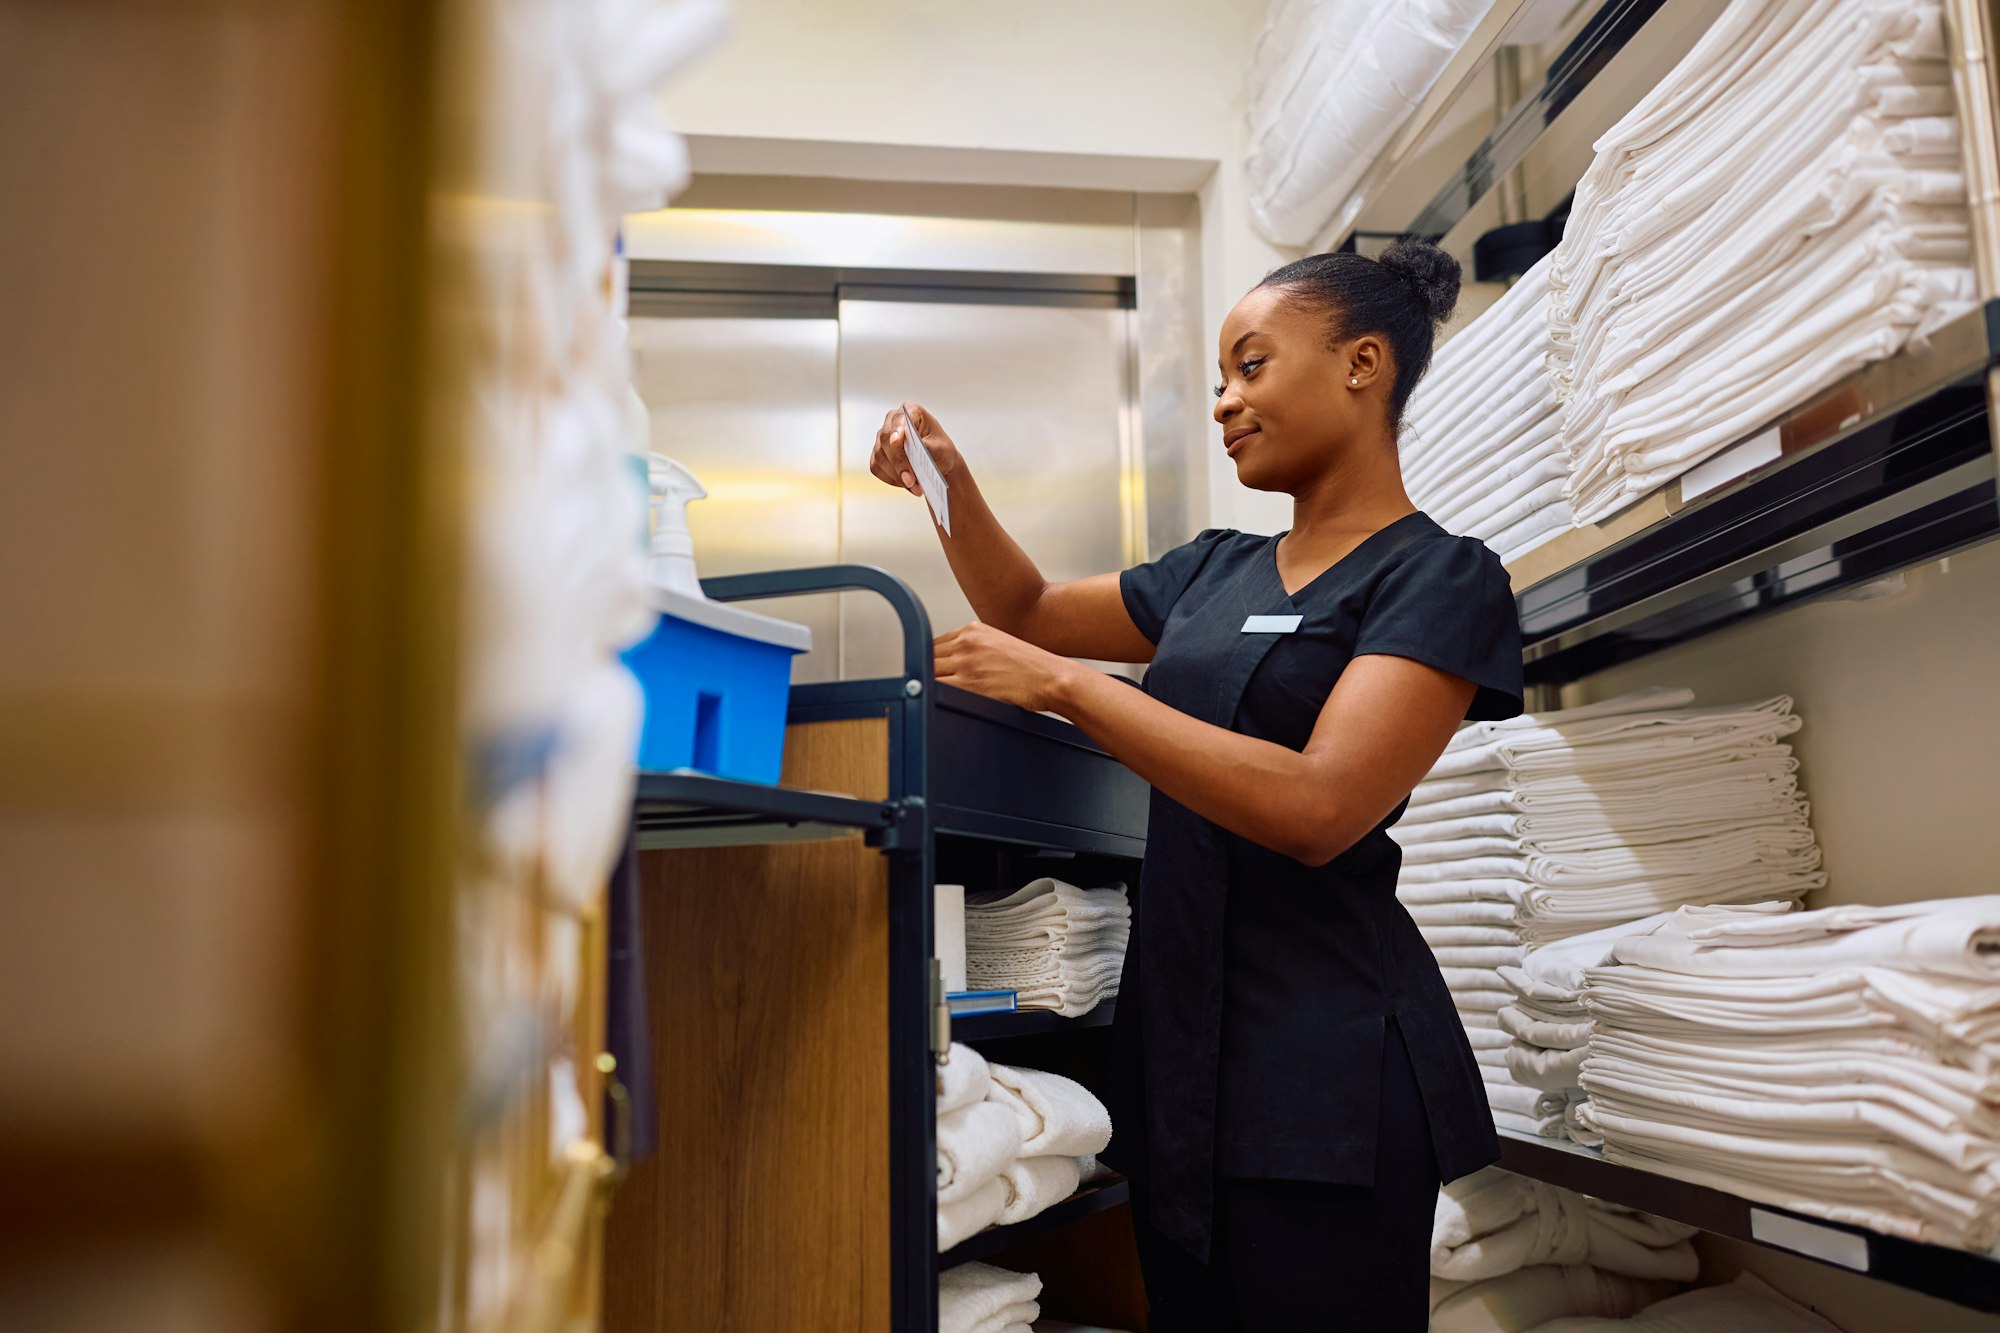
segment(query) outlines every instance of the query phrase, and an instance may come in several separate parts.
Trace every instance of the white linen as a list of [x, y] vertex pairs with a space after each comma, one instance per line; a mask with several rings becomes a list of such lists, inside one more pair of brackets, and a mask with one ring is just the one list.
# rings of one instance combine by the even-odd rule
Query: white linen
[[946, 1059], [937, 1064], [935, 1072], [936, 1113], [941, 1116], [985, 1100], [990, 1086], [990, 1075], [986, 1061], [978, 1052], [961, 1043], [951, 1043]]
[[1014, 1324], [1027, 1325], [1040, 1317], [1038, 1299], [1044, 1286], [1040, 1277], [1032, 1273], [1017, 1273], [978, 1263], [966, 1263], [942, 1270], [938, 1275], [938, 1333], [998, 1333]]
[[1606, 1156], [1815, 1215], [1934, 1243], [1986, 1248], [2000, 1238], [2000, 987], [1987, 972], [1986, 940], [2000, 899], [1986, 897], [1788, 914], [1710, 907], [1685, 910], [1613, 946], [1616, 963], [1588, 969], [1580, 997], [1595, 1026], [1578, 1080], [1591, 1099], [1574, 1113], [1579, 1124], [1602, 1137]]
[[950, 1202], [940, 1201], [937, 1211], [938, 1249], [941, 1254], [995, 1223], [1005, 1203], [1006, 1193], [1004, 1184], [996, 1175], [960, 1198]]
[[1883, 5], [1864, 0], [1735, 0], [1672, 71], [1598, 141], [1549, 269], [1550, 368], [1571, 473], [1569, 499], [1578, 524], [1600, 520], [1770, 420], [1773, 404], [1797, 403], [1862, 364], [1887, 356], [1969, 306], [1972, 295], [1963, 183], [1955, 155], [1956, 130], [1923, 90], [1949, 81], [1949, 69], [1924, 35], [1938, 21], [1936, 4]]
[[992, 901], [968, 900], [966, 908], [967, 978], [973, 989], [1014, 990], [1020, 1007], [1051, 1009], [1068, 1017], [1080, 1016], [1117, 993], [1130, 933], [1131, 910], [1123, 886], [1085, 890], [1046, 876]]
[[968, 1106], [938, 1117], [936, 1122], [938, 1199], [943, 1203], [959, 1201], [995, 1177], [1020, 1154], [1023, 1132], [1014, 1112], [1007, 1107], [990, 1101]]
[[1516, 1333], [1554, 1318], [1582, 1315], [1621, 1317], [1672, 1294], [1678, 1284], [1605, 1272], [1585, 1264], [1545, 1265], [1524, 1268], [1499, 1276], [1470, 1282], [1436, 1278], [1432, 1279], [1429, 1333]]
[[999, 1177], [1006, 1190], [1006, 1197], [997, 1221], [1004, 1225], [1026, 1220], [1067, 1199], [1077, 1192], [1081, 1177], [1079, 1158], [1072, 1156], [1032, 1156], [1018, 1159], [1004, 1170]]
[[1017, 1125], [1016, 1152], [1023, 1157], [1093, 1155], [1104, 1151], [1112, 1138], [1112, 1123], [1106, 1106], [1083, 1086], [1064, 1076], [992, 1063], [992, 1104], [1006, 1107]]
[[1488, 1278], [1532, 1265], [1588, 1262], [1597, 1268], [1642, 1277], [1686, 1282], [1695, 1276], [1699, 1263], [1689, 1242], [1693, 1227], [1634, 1212], [1490, 1166], [1447, 1185], [1440, 1191], [1434, 1223], [1431, 1268], [1434, 1277], [1463, 1280]]
[[1615, 952], [1620, 961], [1693, 975], [1747, 977], [1812, 975], [1831, 969], [1882, 967], [2000, 982], [2000, 895], [1899, 904], [1892, 908], [1837, 908], [1786, 916], [1719, 906], [1685, 908], [1647, 933], [1620, 942]]
[[1840, 1333], [1839, 1328], [1778, 1293], [1747, 1271], [1729, 1284], [1690, 1291], [1652, 1304], [1630, 1318], [1563, 1317], [1535, 1326], [1530, 1333]]
[[1481, 1069], [1509, 1086], [1491, 1097], [1497, 1123], [1530, 1133], [1596, 1133], [1574, 1114], [1593, 1019], [1579, 999], [1587, 968], [1603, 963], [1627, 933], [1662, 926], [1681, 905], [1754, 902], [1745, 917], [1782, 909], [1826, 881], [1787, 738], [1802, 725], [1785, 695], [1722, 708], [1696, 708], [1687, 690], [1653, 690], [1579, 708], [1468, 726], [1451, 739], [1437, 768], [1411, 797], [1417, 823], [1392, 830], [1404, 847], [1397, 896], [1431, 948], [1461, 1020], [1485, 1056]]
[[1284, 0], [1271, 6], [1251, 53], [1246, 170], [1252, 224], [1266, 240], [1285, 248], [1305, 248], [1333, 219], [1367, 168], [1415, 109], [1491, 5], [1493, 0], [1411, 0], [1397, 5], [1371, 5], [1352, 0]]

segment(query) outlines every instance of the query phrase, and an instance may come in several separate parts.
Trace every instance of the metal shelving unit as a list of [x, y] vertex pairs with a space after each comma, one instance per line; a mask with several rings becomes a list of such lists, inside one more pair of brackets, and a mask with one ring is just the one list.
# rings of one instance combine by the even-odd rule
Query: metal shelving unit
[[1148, 792], [1144, 783], [1070, 726], [934, 683], [929, 619], [908, 586], [882, 571], [856, 565], [707, 579], [702, 588], [715, 601], [738, 601], [853, 589], [880, 594], [896, 610], [904, 636], [903, 672], [898, 677], [795, 687], [787, 713], [792, 724], [886, 719], [889, 734], [885, 800], [725, 780], [691, 772], [641, 774], [633, 814], [641, 850], [729, 847], [859, 837], [887, 857], [889, 881], [889, 1253], [891, 1327], [901, 1333], [926, 1333], [936, 1327], [936, 1276], [941, 1267], [1001, 1253], [1013, 1245], [1122, 1204], [1129, 1196], [1123, 1181], [1091, 1188], [1023, 1224], [984, 1232], [943, 1257], [936, 1253], [934, 1058], [954, 1028], [963, 1039], [1046, 1037], [1108, 1027], [1114, 1010], [1110, 1001], [1075, 1021], [1035, 1010], [948, 1019], [933, 979], [933, 899], [938, 841], [949, 839], [956, 857], [1040, 855], [1136, 860], [1144, 851]]
[[1611, 1202], [1679, 1221], [1712, 1233], [1779, 1249], [1982, 1311], [2000, 1311], [2000, 1260], [1981, 1254], [1901, 1239], [1815, 1218], [1645, 1169], [1608, 1162], [1596, 1150], [1501, 1130], [1501, 1167]]
[[[1974, 268], [1982, 303], [1916, 346], [1845, 377], [1802, 404], [1772, 403], [1769, 421], [1711, 461], [1701, 490], [1684, 478], [1647, 495], [1603, 523], [1562, 534], [1510, 565], [1522, 621], [1528, 683], [1550, 688], [1799, 602], [1868, 582], [2000, 535], [1995, 459], [2000, 397], [2000, 113], [1992, 0], [1943, 0], [1972, 218]], [[1501, 0], [1318, 239], [1323, 249], [1350, 241], [1367, 207], [1389, 191], [1431, 201], [1394, 222], [1403, 233], [1439, 237], [1452, 230], [1540, 144], [1559, 115], [1670, 7], [1648, 0], [1604, 0], [1547, 72], [1467, 157], [1440, 167], [1420, 150], [1461, 97], [1486, 95], [1493, 64], [1527, 16], [1528, 6]], [[2000, 1263], [1990, 1257], [1822, 1221], [1648, 1170], [1609, 1162], [1592, 1149], [1502, 1132], [1502, 1168], [1737, 1239], [1790, 1252], [1983, 1311], [2000, 1311]]]

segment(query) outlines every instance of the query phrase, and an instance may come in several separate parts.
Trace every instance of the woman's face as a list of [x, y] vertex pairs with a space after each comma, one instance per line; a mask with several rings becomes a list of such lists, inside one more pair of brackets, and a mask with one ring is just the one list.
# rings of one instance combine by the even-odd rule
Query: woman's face
[[1329, 347], [1327, 337], [1328, 313], [1310, 308], [1277, 287], [1259, 287], [1241, 299], [1226, 318], [1219, 337], [1219, 379], [1213, 416], [1223, 429], [1223, 442], [1243, 484], [1254, 489], [1295, 493], [1325, 475], [1354, 444], [1380, 423], [1387, 356], [1381, 338], [1370, 334]]

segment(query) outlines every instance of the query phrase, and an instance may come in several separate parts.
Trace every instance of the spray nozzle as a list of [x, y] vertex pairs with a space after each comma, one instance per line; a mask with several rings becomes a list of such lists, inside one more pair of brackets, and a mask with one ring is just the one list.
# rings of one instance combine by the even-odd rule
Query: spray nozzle
[[649, 477], [652, 512], [652, 535], [648, 570], [651, 582], [697, 598], [702, 596], [687, 519], [687, 504], [708, 494], [696, 477], [682, 464], [657, 452], [649, 455]]

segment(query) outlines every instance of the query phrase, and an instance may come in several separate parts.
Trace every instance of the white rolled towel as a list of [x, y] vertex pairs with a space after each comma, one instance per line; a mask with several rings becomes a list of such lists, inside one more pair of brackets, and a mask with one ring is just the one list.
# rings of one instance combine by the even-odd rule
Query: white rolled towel
[[939, 1203], [957, 1202], [996, 1177], [1021, 1153], [1022, 1136], [1019, 1118], [1006, 1106], [989, 1100], [951, 1112], [937, 1119], [937, 1186]]
[[998, 1220], [1003, 1225], [1028, 1220], [1076, 1193], [1081, 1179], [1079, 1159], [1073, 1156], [1041, 1156], [1018, 1159], [1000, 1175], [1007, 1197]]
[[992, 1085], [989, 1103], [1006, 1107], [1016, 1116], [1020, 1137], [1017, 1155], [1025, 1157], [1052, 1156], [1072, 1157], [1103, 1152], [1112, 1139], [1112, 1124], [1106, 1106], [1081, 1085], [1060, 1075], [991, 1063]]
[[939, 1308], [938, 1333], [996, 1333], [1012, 1324], [1030, 1324], [1040, 1316], [1038, 1298], [1044, 1285], [1037, 1274], [1013, 1272], [978, 1263], [967, 1263], [943, 1270], [938, 1277]]
[[941, 1254], [995, 1223], [1005, 1203], [1006, 1189], [999, 1177], [995, 1176], [961, 1198], [949, 1203], [940, 1203], [937, 1210], [938, 1249]]
[[987, 1098], [991, 1082], [987, 1062], [976, 1050], [959, 1043], [952, 1043], [945, 1060], [936, 1066], [935, 1077], [936, 1111], [940, 1117], [962, 1108], [980, 1103]]

